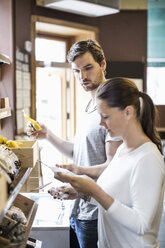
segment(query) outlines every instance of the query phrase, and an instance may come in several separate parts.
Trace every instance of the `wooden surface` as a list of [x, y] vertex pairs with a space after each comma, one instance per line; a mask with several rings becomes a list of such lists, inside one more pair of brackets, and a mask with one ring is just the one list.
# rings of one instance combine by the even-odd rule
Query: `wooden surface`
[[7, 182], [5, 176], [0, 174], [0, 214], [3, 209], [7, 201]]
[[10, 64], [10, 60], [9, 57], [1, 53], [0, 54], [0, 63]]
[[36, 164], [34, 168], [32, 170], [27, 180], [24, 184], [22, 188], [21, 187], [21, 192], [39, 192], [40, 174], [40, 163], [38, 162], [36, 162]]
[[28, 239], [31, 228], [36, 214], [38, 206], [38, 204], [34, 203], [31, 213], [31, 216], [29, 220], [25, 236], [25, 241], [23, 245], [22, 244], [20, 248], [25, 248], [26, 246], [27, 239]]
[[1, 109], [0, 110], [0, 119], [7, 118], [5, 117], [11, 116], [11, 108], [3, 108]]
[[38, 146], [38, 142], [36, 141], [26, 141], [22, 140], [20, 141], [15, 141], [18, 143], [19, 147], [20, 148], [13, 148], [13, 152], [17, 155], [21, 162], [21, 167], [24, 168], [34, 167], [38, 159], [38, 153], [39, 155]]

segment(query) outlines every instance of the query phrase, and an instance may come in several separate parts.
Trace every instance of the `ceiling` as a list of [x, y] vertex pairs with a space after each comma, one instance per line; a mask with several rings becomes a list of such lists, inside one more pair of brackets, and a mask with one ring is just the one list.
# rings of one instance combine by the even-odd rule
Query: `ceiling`
[[147, 8], [147, 2], [149, 1], [145, 0], [120, 0], [120, 10], [146, 10]]
[[[36, 25], [36, 30], [43, 33], [43, 32], [47, 33], [47, 32], [51, 34], [55, 33], [59, 35], [65, 36], [72, 35], [77, 35], [81, 33], [87, 32], [87, 30], [80, 29], [57, 25], [55, 24], [41, 22], [37, 22]], [[120, 0], [120, 10], [146, 10], [147, 8], [147, 0]], [[37, 0], [36, 3], [41, 6], [43, 7], [44, 3], [45, 0]], [[51, 0], [52, 2], [54, 1], [52, 0]]]

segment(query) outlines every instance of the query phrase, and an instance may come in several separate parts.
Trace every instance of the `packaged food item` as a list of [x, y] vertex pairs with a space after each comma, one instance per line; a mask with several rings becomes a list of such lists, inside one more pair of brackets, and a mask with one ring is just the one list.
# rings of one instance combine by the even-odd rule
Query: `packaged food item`
[[11, 140], [7, 140], [7, 138], [1, 135], [0, 136], [0, 145], [3, 145], [11, 149], [14, 148], [18, 148], [19, 146], [19, 144], [15, 141]]
[[6, 214], [6, 215], [12, 219], [25, 225], [27, 224], [27, 217], [26, 219], [25, 215], [20, 208], [13, 206], [11, 206], [10, 209], [9, 208]]
[[13, 245], [22, 243], [25, 239], [25, 233], [27, 229], [26, 225], [22, 224], [20, 221], [16, 221], [6, 215], [5, 215], [1, 223], [0, 224], [0, 235], [2, 240], [5, 239], [6, 241], [9, 240], [9, 244], [8, 245], [12, 244], [13, 246], [10, 247], [16, 247]]
[[31, 118], [26, 114], [24, 110], [23, 109], [24, 116], [28, 122], [30, 122], [36, 130], [41, 130], [41, 128], [37, 122], [37, 121]]
[[21, 162], [13, 151], [9, 148], [4, 145], [1, 145], [0, 148], [0, 167], [4, 170], [12, 177], [13, 174], [14, 178], [18, 173], [18, 169], [19, 170], [21, 166]]
[[5, 176], [5, 177], [7, 181], [8, 192], [9, 194], [11, 193], [13, 189], [13, 185], [12, 183], [17, 176], [19, 172], [21, 166], [21, 162], [13, 151], [4, 145], [0, 145], [0, 173]]

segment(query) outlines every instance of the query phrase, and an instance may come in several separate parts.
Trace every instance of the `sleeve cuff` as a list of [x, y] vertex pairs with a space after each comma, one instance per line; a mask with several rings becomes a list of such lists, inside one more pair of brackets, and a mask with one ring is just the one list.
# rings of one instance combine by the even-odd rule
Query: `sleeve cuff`
[[119, 205], [120, 204], [118, 200], [114, 199], [114, 201], [110, 207], [106, 210], [105, 211], [106, 213], [113, 214], [115, 212]]

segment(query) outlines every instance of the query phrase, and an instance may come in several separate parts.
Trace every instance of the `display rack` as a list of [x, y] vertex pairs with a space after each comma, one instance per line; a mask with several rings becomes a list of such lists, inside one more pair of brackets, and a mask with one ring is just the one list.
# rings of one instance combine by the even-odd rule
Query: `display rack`
[[20, 191], [23, 185], [29, 176], [33, 168], [30, 168], [26, 169], [22, 168], [20, 171], [20, 172], [17, 179], [15, 180], [14, 185], [14, 189], [8, 199], [4, 208], [0, 214], [0, 223], [1, 221], [9, 208], [13, 202]]

